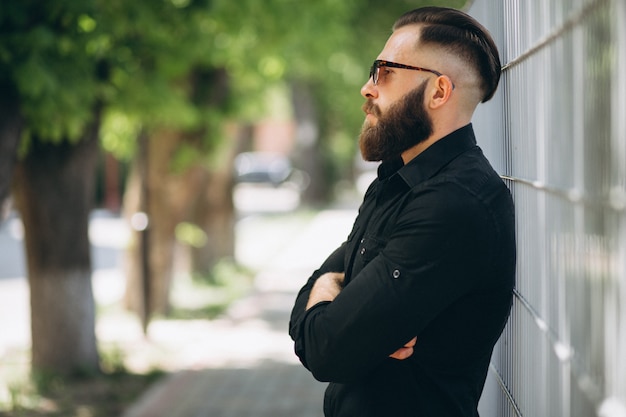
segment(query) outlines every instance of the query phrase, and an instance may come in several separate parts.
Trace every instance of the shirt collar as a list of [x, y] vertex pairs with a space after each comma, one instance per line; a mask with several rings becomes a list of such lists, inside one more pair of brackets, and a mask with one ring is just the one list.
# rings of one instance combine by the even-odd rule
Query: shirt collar
[[400, 170], [404, 165], [403, 161], [400, 155], [394, 158], [383, 162], [378, 166], [377, 174], [380, 181], [384, 181]]
[[432, 177], [451, 161], [464, 152], [476, 146], [476, 141], [472, 125], [471, 123], [451, 133], [434, 143], [404, 166], [401, 158], [387, 161], [380, 166], [378, 171], [379, 179], [384, 180], [397, 172], [410, 188]]

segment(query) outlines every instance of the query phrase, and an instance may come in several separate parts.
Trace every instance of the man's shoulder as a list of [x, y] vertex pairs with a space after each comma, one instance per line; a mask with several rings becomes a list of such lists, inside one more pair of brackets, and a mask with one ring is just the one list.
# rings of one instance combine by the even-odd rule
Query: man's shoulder
[[434, 182], [452, 182], [460, 185], [467, 189], [479, 194], [484, 191], [500, 190], [502, 192], [509, 191], [501, 177], [495, 170], [485, 156], [480, 148], [477, 146], [464, 152], [452, 161], [432, 178]]
[[429, 179], [413, 187], [409, 198], [415, 201], [408, 204], [406, 208], [410, 210], [417, 206], [428, 205], [431, 213], [440, 216], [457, 215], [487, 211], [512, 211], [513, 204], [510, 192], [502, 178], [492, 167], [479, 148], [464, 152], [456, 158]]

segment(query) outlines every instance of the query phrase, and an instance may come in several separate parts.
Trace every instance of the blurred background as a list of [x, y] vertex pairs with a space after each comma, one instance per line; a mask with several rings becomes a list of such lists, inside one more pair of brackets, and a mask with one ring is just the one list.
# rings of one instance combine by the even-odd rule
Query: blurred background
[[518, 244], [517, 284], [511, 318], [494, 352], [480, 411], [482, 416], [527, 416], [626, 417], [626, 123], [626, 3], [621, 0], [532, 0], [418, 1], [326, 0], [302, 3], [291, 0], [173, 0], [143, 1], [61, 0], [53, 2], [0, 2], [0, 415], [37, 416], [320, 416], [323, 388], [298, 363], [286, 334], [289, 311], [298, 288], [348, 233], [363, 193], [375, 173], [376, 164], [362, 163], [356, 141], [363, 118], [360, 89], [396, 18], [407, 10], [428, 4], [466, 9], [492, 32], [501, 53], [503, 76], [495, 98], [478, 109], [474, 122], [478, 142], [512, 191], [516, 205]]
[[[301, 3], [291, 0], [179, 0], [135, 1], [68, 0], [46, 1], [0, 2], [0, 197], [2, 217], [0, 232], [0, 361], [0, 410], [41, 415], [115, 415], [122, 411], [102, 411], [103, 404], [84, 405], [72, 396], [75, 375], [88, 376], [87, 381], [109, 381], [111, 375], [143, 375], [146, 386], [153, 380], [150, 374], [188, 368], [197, 356], [182, 348], [196, 343], [207, 351], [232, 339], [215, 329], [178, 334], [189, 323], [208, 325], [232, 314], [234, 303], [261, 290], [286, 285], [289, 296], [280, 302], [283, 321], [296, 290], [348, 231], [364, 185], [375, 166], [360, 164], [356, 143], [362, 119], [360, 88], [367, 80], [369, 69], [399, 15], [424, 3], [463, 7], [464, 1], [326, 1]], [[281, 281], [266, 271], [275, 258], [301, 271]], [[285, 322], [271, 334], [281, 334], [281, 361], [294, 362]], [[120, 378], [106, 388], [133, 392]], [[314, 231], [313, 226], [327, 234], [310, 239], [297, 239]], [[206, 341], [189, 342], [189, 335], [206, 335]], [[309, 242], [307, 247], [295, 246], [294, 241]], [[164, 341], [179, 341], [166, 349]], [[322, 398], [314, 397], [318, 411]]]

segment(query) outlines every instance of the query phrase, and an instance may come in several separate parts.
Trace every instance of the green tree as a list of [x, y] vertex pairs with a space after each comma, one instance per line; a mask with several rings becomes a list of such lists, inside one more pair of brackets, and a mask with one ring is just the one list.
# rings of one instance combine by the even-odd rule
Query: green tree
[[94, 330], [94, 305], [91, 287], [91, 266], [87, 225], [93, 192], [99, 123], [102, 106], [101, 85], [104, 75], [97, 55], [86, 53], [89, 37], [80, 16], [91, 6], [88, 2], [58, 2], [52, 3], [26, 2], [3, 4], [0, 20], [1, 33], [0, 50], [2, 84], [11, 86], [9, 91], [14, 91], [17, 105], [13, 111], [14, 120], [24, 120], [23, 129], [11, 129], [11, 140], [17, 140], [21, 134], [24, 157], [19, 163], [16, 172], [15, 197], [24, 222], [29, 282], [31, 290], [32, 344], [33, 365], [35, 369], [57, 371], [98, 369], [98, 360]]

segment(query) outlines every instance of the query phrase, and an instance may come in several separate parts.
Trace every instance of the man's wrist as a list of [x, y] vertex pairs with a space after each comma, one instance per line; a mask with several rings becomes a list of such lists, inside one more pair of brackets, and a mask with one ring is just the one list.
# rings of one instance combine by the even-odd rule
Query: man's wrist
[[344, 273], [330, 272], [324, 274], [318, 278], [312, 287], [306, 307], [306, 310], [323, 301], [333, 301], [341, 291], [343, 287]]

